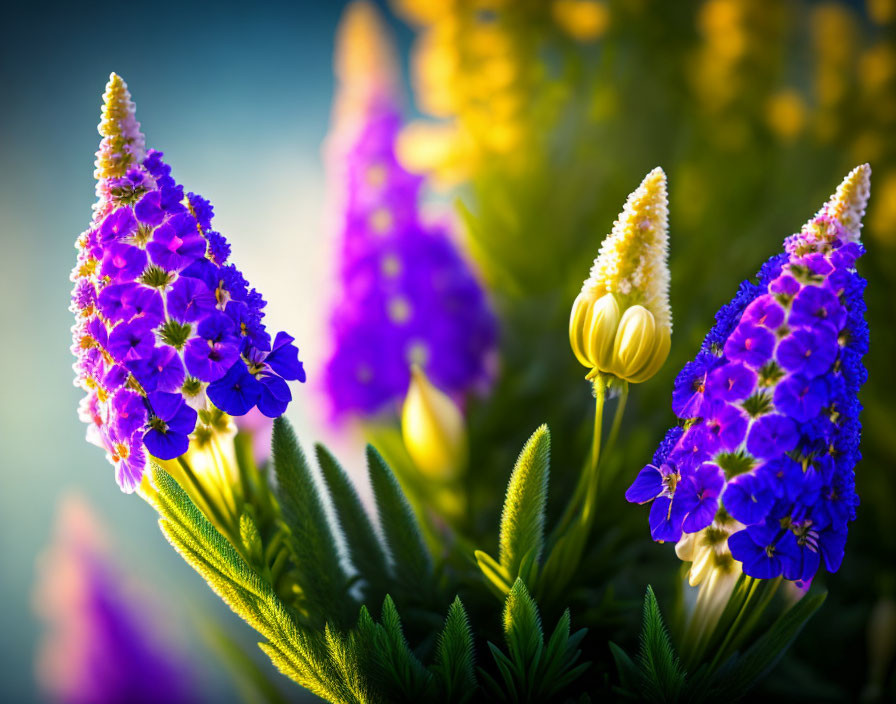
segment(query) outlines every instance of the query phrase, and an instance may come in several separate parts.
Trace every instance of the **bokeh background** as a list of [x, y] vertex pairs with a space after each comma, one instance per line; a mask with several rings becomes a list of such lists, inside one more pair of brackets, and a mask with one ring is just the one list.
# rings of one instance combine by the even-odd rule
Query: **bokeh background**
[[[471, 240], [503, 317], [505, 377], [529, 368], [543, 382], [538, 395], [499, 382], [496, 394], [521, 400], [500, 424], [483, 429], [479, 442], [501, 436], [504, 446], [491, 456], [501, 488], [513, 453], [541, 419], [570, 431], [558, 457], [578, 457], [587, 441], [587, 394], [576, 395], [581, 373], [565, 346], [567, 308], [626, 194], [658, 163], [670, 180], [672, 299], [676, 328], [670, 362], [660, 376], [633, 395], [624, 461], [639, 469], [672, 417], [667, 400], [675, 370], [692, 355], [719, 305], [818, 208], [851, 166], [869, 160], [874, 171], [861, 272], [869, 279], [871, 381], [864, 393], [865, 459], [857, 470], [862, 504], [840, 573], [827, 581], [833, 595], [804, 638], [780, 675], [817, 699], [852, 698], [866, 686], [876, 644], [868, 639], [868, 619], [894, 602], [896, 553], [892, 362], [896, 349], [892, 309], [896, 271], [896, 5], [892, 2], [755, 2], [748, 0], [597, 2], [380, 2], [408, 77], [408, 119], [437, 117], [456, 131], [419, 124], [404, 143], [405, 155], [433, 177], [442, 204], [457, 195], [486, 235]], [[0, 195], [2, 363], [0, 526], [0, 597], [4, 606], [0, 672], [4, 701], [37, 699], [33, 662], [41, 628], [32, 607], [35, 558], [50, 539], [56, 506], [68, 489], [79, 489], [109, 528], [124, 565], [172, 612], [211, 701], [229, 701], [235, 692], [189, 624], [206, 617], [229, 623], [233, 637], [249, 645], [253, 639], [161, 538], [150, 507], [120, 493], [99, 450], [86, 444], [75, 410], [80, 394], [71, 384], [68, 297], [74, 240], [89, 222], [100, 97], [110, 70], [127, 79], [148, 144], [164, 151], [177, 179], [214, 203], [217, 227], [231, 239], [234, 260], [268, 300], [269, 328], [293, 332], [312, 381], [323, 365], [334, 246], [327, 222], [322, 145], [331, 119], [333, 38], [343, 4], [331, 3], [160, 3], [137, 8], [86, 3], [21, 6], [0, 25]], [[329, 440], [350, 465], [358, 465], [359, 443], [327, 427], [319, 389], [308, 383], [288, 412], [302, 438]], [[497, 35], [473, 31], [506, 5], [517, 6]], [[626, 514], [647, 541], [642, 515]], [[544, 63], [539, 52], [544, 41], [554, 51]], [[433, 40], [422, 51], [414, 31]], [[593, 6], [583, 15], [569, 9], [581, 4]], [[582, 429], [564, 423], [580, 416]]]

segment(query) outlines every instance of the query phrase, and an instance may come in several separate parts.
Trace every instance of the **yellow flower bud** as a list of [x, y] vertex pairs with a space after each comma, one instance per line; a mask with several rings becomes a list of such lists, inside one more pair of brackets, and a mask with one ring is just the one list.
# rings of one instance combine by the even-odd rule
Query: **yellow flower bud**
[[407, 451], [420, 471], [429, 478], [443, 481], [455, 478], [466, 469], [468, 448], [465, 422], [461, 411], [451, 398], [433, 386], [420, 368], [412, 366], [412, 378], [402, 411], [402, 434]]
[[618, 377], [627, 378], [644, 369], [651, 358], [658, 339], [656, 322], [654, 317], [647, 309], [640, 305], [634, 305], [625, 311], [619, 324], [614, 341], [610, 368]]
[[666, 179], [662, 169], [654, 169], [629, 197], [609, 236], [605, 239], [590, 274], [572, 307], [569, 331], [571, 347], [579, 362], [591, 369], [588, 378], [604, 372], [633, 383], [645, 382], [660, 369], [668, 355], [671, 342], [671, 315], [668, 302]]
[[580, 293], [573, 305], [570, 323], [570, 341], [576, 357], [584, 366], [607, 369], [610, 363], [613, 344], [620, 319], [619, 306], [613, 294], [607, 294], [595, 300], [589, 293]]

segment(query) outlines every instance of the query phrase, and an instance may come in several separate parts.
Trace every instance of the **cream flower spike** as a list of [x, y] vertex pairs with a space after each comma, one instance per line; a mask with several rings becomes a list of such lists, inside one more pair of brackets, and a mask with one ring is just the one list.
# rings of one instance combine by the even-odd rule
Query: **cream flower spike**
[[337, 32], [334, 65], [340, 88], [334, 111], [336, 120], [349, 121], [363, 117], [373, 103], [383, 100], [393, 102], [400, 93], [398, 59], [382, 18], [374, 5], [366, 0], [357, 0], [347, 6], [341, 19]]
[[570, 342], [577, 359], [592, 371], [586, 377], [592, 379], [600, 373], [610, 374], [629, 382], [640, 383], [652, 377], [661, 367], [668, 355], [671, 341], [671, 313], [668, 301], [669, 276], [668, 265], [668, 216], [666, 175], [659, 167], [649, 173], [627, 200], [608, 237], [604, 240], [590, 273], [573, 305], [570, 320]]
[[145, 140], [135, 116], [135, 107], [125, 81], [113, 71], [110, 75], [103, 98], [103, 106], [98, 131], [102, 138], [96, 157], [94, 175], [97, 181], [96, 192], [99, 200], [94, 207], [98, 218], [102, 217], [110, 200], [108, 189], [108, 180], [125, 176], [129, 167], [140, 165], [145, 155]]
[[867, 163], [854, 168], [842, 182], [817, 215], [836, 219], [845, 231], [846, 242], [859, 242], [863, 218], [870, 195], [870, 186], [871, 168]]

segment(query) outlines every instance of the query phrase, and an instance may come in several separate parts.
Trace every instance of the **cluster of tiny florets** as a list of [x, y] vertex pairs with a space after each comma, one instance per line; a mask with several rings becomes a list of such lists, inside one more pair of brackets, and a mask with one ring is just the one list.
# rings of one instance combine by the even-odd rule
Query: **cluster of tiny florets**
[[671, 314], [668, 301], [669, 277], [666, 262], [668, 247], [667, 223], [668, 211], [664, 173], [658, 168], [649, 174], [635, 191], [630, 194], [610, 234], [603, 242], [582, 291], [593, 292], [596, 298], [608, 293], [619, 294], [627, 305], [641, 304], [653, 314], [660, 325], [671, 326]]

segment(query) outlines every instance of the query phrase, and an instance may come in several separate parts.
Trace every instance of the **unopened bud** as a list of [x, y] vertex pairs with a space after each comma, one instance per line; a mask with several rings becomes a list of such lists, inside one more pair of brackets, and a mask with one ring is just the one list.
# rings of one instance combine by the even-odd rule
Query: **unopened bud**
[[585, 366], [604, 370], [608, 370], [612, 356], [613, 345], [620, 320], [619, 306], [613, 294], [607, 294], [596, 299], [584, 292], [579, 294], [573, 305], [569, 331], [572, 348], [578, 360]]
[[456, 478], [466, 467], [468, 448], [465, 421], [460, 410], [451, 398], [432, 385], [420, 368], [415, 365], [412, 369], [411, 381], [402, 412], [402, 433], [406, 449], [421, 473], [433, 479], [446, 480]]

